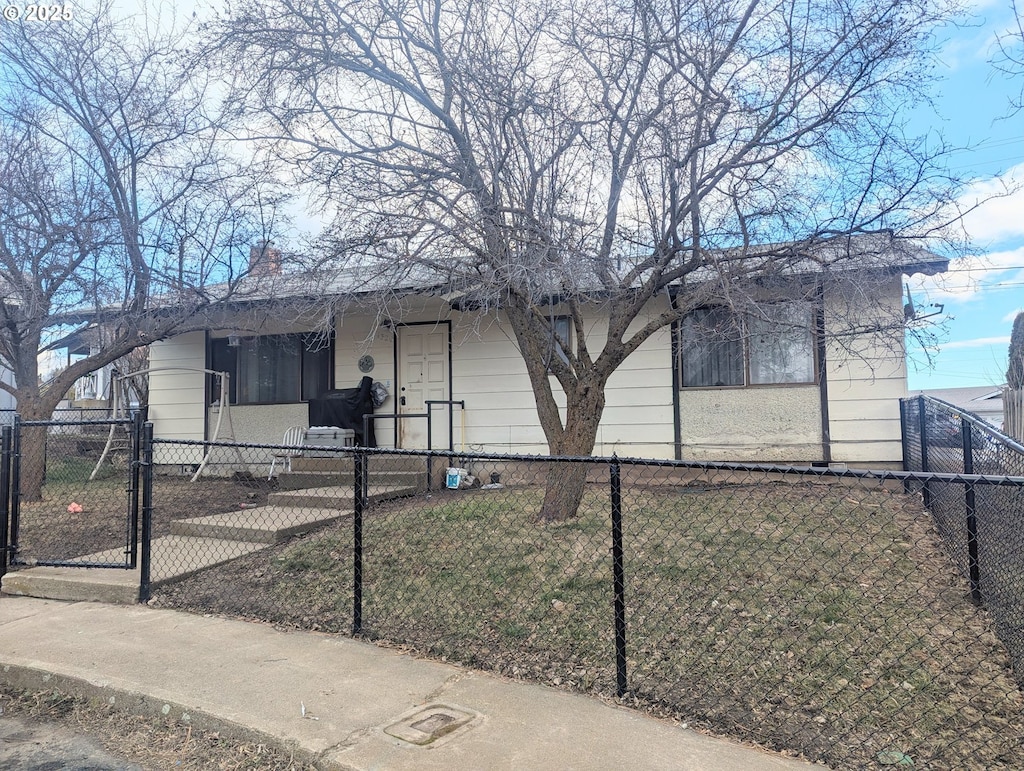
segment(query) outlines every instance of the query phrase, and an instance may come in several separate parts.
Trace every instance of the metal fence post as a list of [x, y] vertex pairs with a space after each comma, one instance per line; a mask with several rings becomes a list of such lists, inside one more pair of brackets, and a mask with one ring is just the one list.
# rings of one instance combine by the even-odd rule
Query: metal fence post
[[8, 561], [10, 502], [10, 474], [12, 430], [11, 426], [3, 426], [0, 432], [0, 508], [2, 508], [2, 522], [0, 522], [0, 578], [6, 573]]
[[142, 436], [141, 462], [142, 490], [142, 508], [139, 600], [141, 604], [149, 601], [151, 592], [151, 553], [152, 531], [153, 497], [153, 425], [150, 421], [143, 425]]
[[130, 513], [126, 543], [129, 568], [134, 570], [138, 565], [139, 520], [140, 489], [141, 481], [141, 460], [144, 431], [142, 415], [141, 411], [136, 411], [132, 413], [131, 442], [129, 505]]
[[360, 634], [362, 626], [362, 589], [363, 575], [362, 556], [363, 518], [364, 504], [366, 497], [366, 465], [367, 457], [364, 450], [358, 449], [354, 455], [353, 523], [353, 614], [352, 627], [353, 635]]
[[625, 695], [628, 684], [627, 674], [624, 559], [622, 527], [621, 478], [621, 466], [615, 455], [610, 465], [610, 483], [612, 538], [614, 612], [616, 675], [616, 694], [619, 698]]
[[[917, 397], [918, 405], [918, 418], [919, 426], [921, 466], [920, 472], [924, 473], [929, 473], [927, 425], [926, 412], [926, 403], [923, 394]], [[928, 481], [925, 481], [922, 486], [922, 496], [925, 507], [930, 507], [931, 503], [931, 489]]]
[[[908, 422], [909, 421], [906, 398], [899, 401], [900, 413], [901, 436], [902, 456], [902, 470], [906, 472], [910, 472], [910, 434]], [[908, 494], [912, 491], [910, 480], [904, 479], [902, 484], [904, 493]]]
[[12, 434], [11, 455], [10, 526], [8, 550], [8, 565], [16, 559], [18, 551], [20, 520], [20, 500], [21, 496], [20, 483], [21, 449], [21, 418], [17, 413], [14, 417]]
[[[427, 452], [426, 459], [426, 489], [428, 493], [432, 491], [432, 470], [433, 456], [429, 453], [433, 450], [432, 441], [432, 404], [425, 403], [427, 414]], [[449, 466], [451, 466], [451, 459], [449, 458]]]
[[[977, 534], [976, 501], [976, 495], [974, 485], [970, 483], [965, 483], [965, 494], [968, 558], [969, 577], [971, 589], [971, 599], [973, 603], [980, 604], [982, 600], [980, 585], [980, 569]], [[973, 428], [969, 421], [962, 420], [961, 424], [963, 459], [963, 469], [965, 474], [973, 474]]]

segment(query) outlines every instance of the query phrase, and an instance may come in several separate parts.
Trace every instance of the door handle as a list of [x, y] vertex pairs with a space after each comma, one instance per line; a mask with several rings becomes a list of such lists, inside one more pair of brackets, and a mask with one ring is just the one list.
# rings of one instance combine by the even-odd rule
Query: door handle
[[405, 406], [406, 404], [406, 398], [404, 395], [400, 397], [400, 406]]

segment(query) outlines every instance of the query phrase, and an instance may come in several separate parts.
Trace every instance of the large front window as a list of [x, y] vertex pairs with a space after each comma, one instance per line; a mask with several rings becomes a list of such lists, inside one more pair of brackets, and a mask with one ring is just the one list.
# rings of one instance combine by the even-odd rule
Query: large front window
[[723, 306], [700, 308], [686, 315], [679, 324], [679, 345], [682, 387], [689, 388], [808, 383], [815, 383], [815, 341], [813, 332], [814, 312], [810, 303], [787, 302], [759, 306], [752, 314], [742, 317]]
[[330, 376], [332, 359], [330, 342], [321, 335], [311, 333], [232, 338], [218, 338], [211, 341], [211, 370], [228, 371], [230, 378], [230, 398], [232, 404], [258, 404], [295, 403], [317, 397], [330, 388]]

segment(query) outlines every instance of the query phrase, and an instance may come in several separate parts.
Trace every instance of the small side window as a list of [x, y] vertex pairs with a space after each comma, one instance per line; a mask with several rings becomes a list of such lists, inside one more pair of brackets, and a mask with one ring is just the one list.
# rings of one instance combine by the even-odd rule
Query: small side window
[[[572, 327], [571, 318], [567, 316], [559, 316], [552, 319], [552, 328], [553, 332], [551, 340], [551, 345], [549, 350], [548, 361], [551, 361], [554, 356], [558, 356], [564, 363], [569, 364], [569, 359], [559, 340], [565, 341], [567, 345], [572, 346]], [[550, 365], [547, 370], [550, 372]]]

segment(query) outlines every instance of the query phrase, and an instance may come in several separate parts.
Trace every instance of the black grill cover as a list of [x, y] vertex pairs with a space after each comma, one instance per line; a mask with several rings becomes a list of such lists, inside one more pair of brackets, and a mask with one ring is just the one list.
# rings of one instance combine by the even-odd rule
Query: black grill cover
[[319, 397], [309, 400], [308, 405], [309, 426], [327, 426], [354, 430], [356, 446], [376, 447], [373, 420], [369, 421], [367, 436], [363, 437], [363, 415], [372, 414], [374, 410], [371, 393], [372, 377], [364, 376], [357, 388], [328, 390]]

